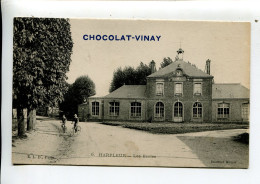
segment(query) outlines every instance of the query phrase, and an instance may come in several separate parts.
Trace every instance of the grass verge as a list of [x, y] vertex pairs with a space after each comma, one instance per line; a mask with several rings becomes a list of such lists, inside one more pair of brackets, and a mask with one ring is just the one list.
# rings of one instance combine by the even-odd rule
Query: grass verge
[[250, 125], [244, 124], [236, 124], [232, 123], [232, 124], [228, 123], [224, 124], [225, 123], [216, 124], [218, 123], [170, 123], [164, 122], [157, 123], [137, 122], [103, 122], [100, 124], [103, 124], [113, 126], [120, 126], [124, 128], [128, 128], [133, 129], [144, 131], [156, 134], [178, 134], [195, 132], [210, 131], [218, 130], [239, 129], [248, 129]]

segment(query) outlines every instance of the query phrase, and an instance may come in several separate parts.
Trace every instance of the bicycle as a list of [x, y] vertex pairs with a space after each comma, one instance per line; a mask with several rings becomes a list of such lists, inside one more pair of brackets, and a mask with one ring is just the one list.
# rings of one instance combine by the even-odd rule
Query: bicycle
[[81, 131], [81, 128], [78, 124], [75, 128], [73, 125], [72, 130], [72, 135], [79, 135]]
[[63, 122], [61, 121], [60, 120], [61, 126], [61, 128], [59, 130], [60, 133], [65, 133], [67, 128]]
[[61, 128], [63, 133], [66, 133], [67, 128], [64, 123], [63, 125], [62, 123]]

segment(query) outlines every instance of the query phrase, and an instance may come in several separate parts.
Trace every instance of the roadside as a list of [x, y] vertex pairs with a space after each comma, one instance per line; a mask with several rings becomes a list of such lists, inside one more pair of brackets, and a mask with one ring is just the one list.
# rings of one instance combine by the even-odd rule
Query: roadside
[[[63, 156], [69, 151], [68, 149], [73, 139], [69, 139], [69, 134], [61, 136], [60, 129], [60, 125], [59, 120], [43, 117], [37, 117], [36, 129], [30, 132], [26, 132], [27, 138], [19, 139], [13, 136], [12, 153], [13, 153], [12, 158], [12, 162], [15, 164], [54, 164]], [[14, 130], [13, 135], [16, 134]]]

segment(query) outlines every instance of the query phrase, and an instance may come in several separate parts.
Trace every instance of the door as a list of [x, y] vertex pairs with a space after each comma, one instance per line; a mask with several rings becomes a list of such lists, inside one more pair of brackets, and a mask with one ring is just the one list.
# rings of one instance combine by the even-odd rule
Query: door
[[176, 102], [174, 105], [174, 112], [173, 116], [174, 114], [173, 118], [173, 121], [176, 122], [182, 122], [183, 120], [183, 104], [180, 102]]

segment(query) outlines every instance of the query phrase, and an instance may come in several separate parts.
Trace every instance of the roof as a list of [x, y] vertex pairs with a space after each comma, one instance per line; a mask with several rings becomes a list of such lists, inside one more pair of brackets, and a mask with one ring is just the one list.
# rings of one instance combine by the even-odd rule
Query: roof
[[209, 77], [210, 78], [214, 77], [210, 75], [197, 68], [196, 66], [182, 60], [179, 60], [175, 61], [171, 64], [167, 66], [148, 76], [149, 77], [163, 77], [174, 72], [177, 68], [181, 68], [183, 71], [183, 73], [191, 77]]
[[103, 98], [103, 96], [100, 96], [96, 94], [97, 95], [94, 95], [87, 98]]
[[145, 93], [146, 85], [124, 85], [119, 88], [111, 93], [105, 96], [104, 98], [137, 98], [145, 98]]
[[238, 83], [234, 83], [232, 84], [213, 84], [212, 87], [212, 98], [215, 99], [224, 99], [231, 98], [235, 99], [240, 98], [248, 98], [250, 97], [250, 93], [249, 89], [245, 87]]

